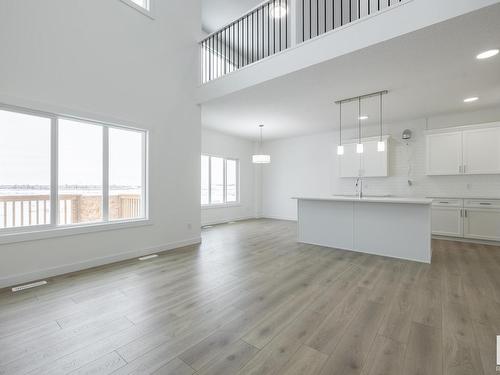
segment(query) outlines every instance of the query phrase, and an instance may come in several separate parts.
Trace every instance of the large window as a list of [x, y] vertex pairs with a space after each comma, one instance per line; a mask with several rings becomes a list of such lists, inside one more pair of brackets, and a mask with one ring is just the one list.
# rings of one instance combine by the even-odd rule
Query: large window
[[50, 206], [51, 156], [51, 119], [47, 117], [37, 116], [26, 114], [0, 110], [0, 229], [49, 224], [51, 223]]
[[146, 205], [147, 133], [141, 130], [26, 110], [21, 110], [2, 107], [0, 111], [0, 233], [5, 230], [15, 230], [21, 227], [37, 226], [48, 229], [59, 226], [74, 226], [80, 224], [102, 223], [128, 220], [145, 219], [147, 215]]
[[201, 157], [201, 203], [203, 206], [216, 205], [221, 205], [231, 203], [235, 203], [239, 201], [239, 161], [235, 159], [203, 155]]
[[151, 11], [151, 2], [154, 0], [121, 0], [121, 1], [135, 9], [136, 9], [142, 13], [147, 14], [145, 15], [150, 15]]

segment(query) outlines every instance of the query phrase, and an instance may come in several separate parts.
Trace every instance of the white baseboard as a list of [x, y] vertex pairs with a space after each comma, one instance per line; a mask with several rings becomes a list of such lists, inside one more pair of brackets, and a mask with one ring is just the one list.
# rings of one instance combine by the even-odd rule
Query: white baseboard
[[483, 240], [479, 239], [471, 239], [460, 237], [453, 237], [437, 235], [432, 235], [432, 239], [443, 240], [459, 242], [467, 243], [471, 243], [487, 245], [496, 246], [500, 246], [500, 241]]
[[272, 219], [277, 220], [290, 221], [297, 222], [297, 218], [287, 217], [281, 216], [265, 215], [264, 215], [260, 217], [264, 219]]
[[20, 284], [79, 271], [95, 267], [122, 261], [140, 257], [145, 255], [173, 250], [182, 247], [201, 243], [201, 237], [180, 241], [179, 241], [153, 247], [136, 250], [93, 259], [76, 263], [63, 265], [27, 273], [0, 278], [0, 288], [4, 288]]
[[223, 220], [218, 220], [212, 221], [202, 222], [202, 227], [204, 226], [211, 225], [215, 225], [224, 224], [230, 222], [242, 221], [245, 220], [258, 219], [257, 217], [253, 216], [243, 216], [245, 217], [227, 218]]

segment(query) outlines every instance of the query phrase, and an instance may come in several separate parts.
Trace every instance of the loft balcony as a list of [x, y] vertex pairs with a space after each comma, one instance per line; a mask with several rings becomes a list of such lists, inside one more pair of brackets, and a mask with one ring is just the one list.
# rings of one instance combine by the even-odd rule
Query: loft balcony
[[239, 18], [210, 34], [200, 41], [200, 85], [197, 92], [198, 102], [202, 103], [246, 88], [341, 56], [479, 9], [496, 3], [496, 0], [457, 1], [453, 0], [271, 0], [261, 4]]

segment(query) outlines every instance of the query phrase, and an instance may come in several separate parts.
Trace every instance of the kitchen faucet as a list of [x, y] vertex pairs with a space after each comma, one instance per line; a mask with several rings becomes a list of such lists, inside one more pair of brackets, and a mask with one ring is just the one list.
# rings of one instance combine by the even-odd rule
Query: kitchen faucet
[[363, 181], [361, 176], [357, 177], [355, 185], [356, 186], [357, 194], [357, 195], [359, 199], [363, 198]]

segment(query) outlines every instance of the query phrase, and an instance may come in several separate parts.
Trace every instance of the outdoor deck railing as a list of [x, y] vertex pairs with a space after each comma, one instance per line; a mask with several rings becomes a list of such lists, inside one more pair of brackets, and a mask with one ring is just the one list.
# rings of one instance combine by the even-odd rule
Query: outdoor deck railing
[[[16, 195], [0, 196], [0, 228], [7, 228], [50, 224], [50, 195]], [[59, 224], [62, 225], [94, 221], [98, 220], [102, 217], [100, 203], [101, 196], [89, 195], [68, 194], [59, 196]], [[113, 220], [128, 218], [137, 218], [141, 216], [141, 196], [137, 194], [130, 194], [126, 195], [118, 195], [110, 197], [110, 219]]]

